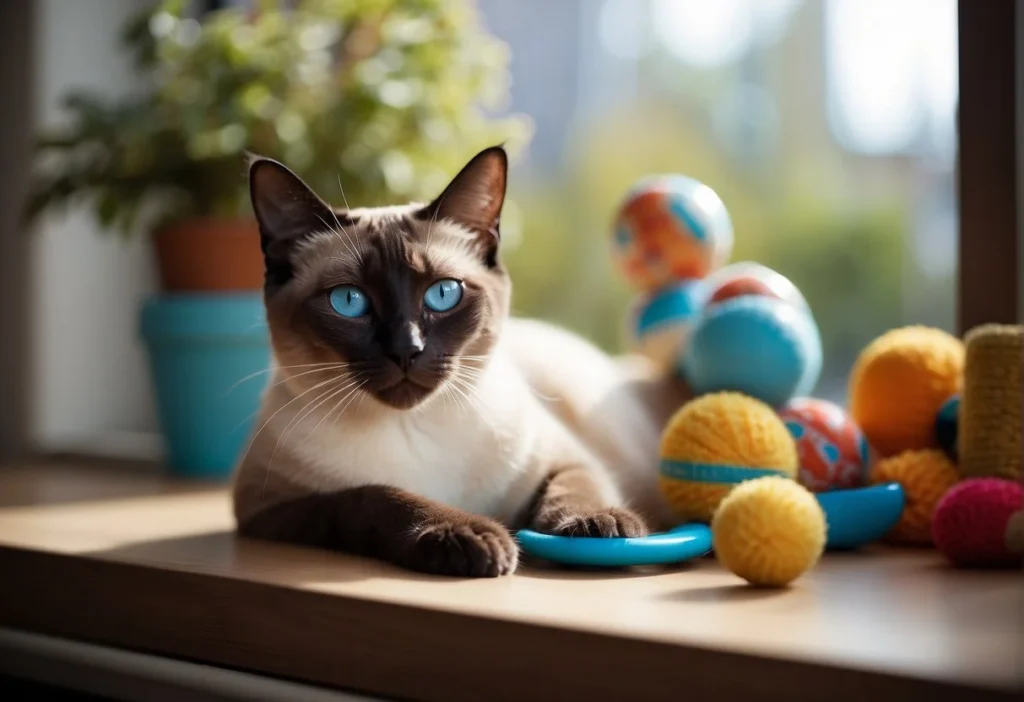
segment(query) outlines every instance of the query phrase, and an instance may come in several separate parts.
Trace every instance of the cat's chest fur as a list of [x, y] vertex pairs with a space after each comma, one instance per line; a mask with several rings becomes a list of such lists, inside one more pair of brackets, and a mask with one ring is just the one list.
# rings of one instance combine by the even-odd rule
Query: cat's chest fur
[[472, 395], [452, 389], [414, 411], [397, 411], [378, 406], [351, 408], [333, 420], [326, 414], [331, 404], [296, 420], [302, 412], [284, 412], [273, 420], [275, 434], [287, 433], [290, 479], [316, 491], [340, 490], [370, 484], [383, 484], [402, 488], [439, 502], [479, 513], [511, 518], [529, 497], [528, 458], [536, 429], [533, 415], [522, 406], [530, 401], [529, 391], [517, 370], [500, 354], [492, 360]]

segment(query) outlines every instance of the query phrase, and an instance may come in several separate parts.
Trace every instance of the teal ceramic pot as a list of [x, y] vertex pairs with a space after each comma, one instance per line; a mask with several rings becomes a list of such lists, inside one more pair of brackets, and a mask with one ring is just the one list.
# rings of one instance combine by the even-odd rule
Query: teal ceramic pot
[[167, 452], [168, 466], [173, 473], [189, 477], [221, 480], [229, 477], [237, 460], [245, 449], [258, 411], [261, 393], [267, 382], [266, 370], [270, 362], [270, 347], [262, 296], [258, 293], [187, 293], [155, 296], [146, 302], [140, 311], [140, 332], [148, 353], [158, 412]]

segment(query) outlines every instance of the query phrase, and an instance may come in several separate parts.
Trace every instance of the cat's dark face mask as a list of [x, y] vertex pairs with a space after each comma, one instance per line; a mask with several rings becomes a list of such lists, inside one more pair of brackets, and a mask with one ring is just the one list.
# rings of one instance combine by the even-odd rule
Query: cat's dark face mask
[[265, 298], [276, 360], [294, 390], [340, 414], [367, 393], [386, 406], [402, 409], [414, 408], [430, 397], [450, 393], [454, 402], [469, 392], [497, 337], [508, 310], [511, 283], [498, 262], [498, 219], [504, 196], [507, 162], [502, 149], [488, 149], [473, 159], [434, 202], [427, 206], [343, 211], [332, 210], [289, 170], [266, 158], [254, 161], [250, 174], [252, 200], [260, 225], [266, 268]]

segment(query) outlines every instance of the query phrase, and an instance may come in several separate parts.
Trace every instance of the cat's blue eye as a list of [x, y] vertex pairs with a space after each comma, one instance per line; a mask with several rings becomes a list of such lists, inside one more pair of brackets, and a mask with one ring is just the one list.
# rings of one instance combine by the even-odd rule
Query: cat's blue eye
[[443, 279], [434, 283], [429, 287], [424, 295], [424, 304], [431, 310], [437, 312], [444, 312], [450, 310], [456, 306], [462, 298], [463, 290], [461, 282], [453, 279]]
[[357, 287], [350, 285], [342, 285], [332, 289], [330, 293], [330, 302], [332, 307], [339, 315], [350, 318], [356, 318], [365, 315], [369, 309], [369, 302], [365, 294]]

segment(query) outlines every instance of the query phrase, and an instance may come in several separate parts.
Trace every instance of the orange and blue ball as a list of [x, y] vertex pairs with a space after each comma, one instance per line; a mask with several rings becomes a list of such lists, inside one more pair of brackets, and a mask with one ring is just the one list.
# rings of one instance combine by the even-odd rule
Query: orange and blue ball
[[652, 293], [681, 280], [700, 280], [724, 264], [731, 254], [733, 243], [733, 227], [724, 203], [711, 188], [697, 180], [681, 175], [658, 175], [641, 179], [630, 190], [620, 208], [614, 224], [613, 256], [625, 276], [634, 287], [645, 293]]
[[723, 267], [709, 275], [705, 282], [709, 306], [737, 297], [750, 296], [757, 296], [777, 299], [787, 302], [797, 308], [810, 312], [809, 305], [797, 286], [784, 275], [764, 265], [750, 261], [740, 261]]
[[798, 481], [813, 492], [861, 487], [866, 481], [869, 458], [869, 446], [862, 432], [852, 419], [841, 407], [828, 401], [814, 398], [797, 398], [786, 404], [779, 413], [796, 442], [800, 465]]

